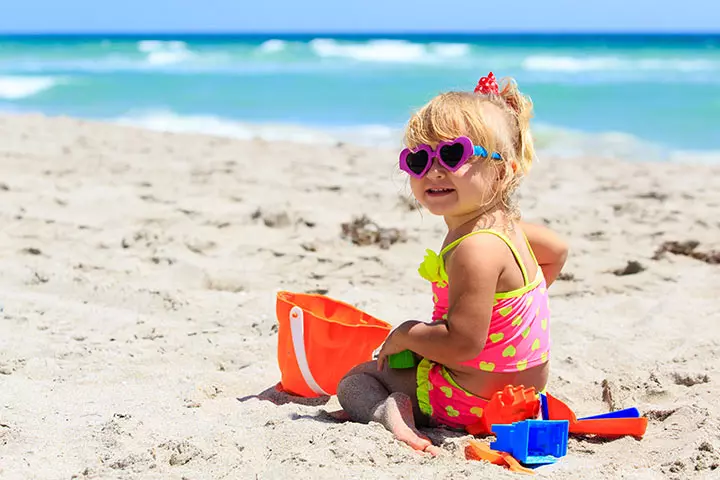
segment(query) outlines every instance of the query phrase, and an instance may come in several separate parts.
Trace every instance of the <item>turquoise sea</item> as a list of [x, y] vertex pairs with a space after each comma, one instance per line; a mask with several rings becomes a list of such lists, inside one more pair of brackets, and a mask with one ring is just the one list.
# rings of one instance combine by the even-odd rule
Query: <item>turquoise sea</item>
[[315, 142], [351, 141], [365, 144], [399, 146], [402, 125], [409, 113], [441, 90], [473, 88], [478, 78], [492, 69], [498, 77], [513, 76], [536, 104], [535, 130], [541, 146], [560, 154], [604, 154], [644, 159], [704, 158], [720, 162], [720, 35], [295, 35], [146, 35], [36, 36], [0, 36], [0, 112], [35, 112], [107, 120], [165, 130], [207, 132], [244, 138], [257, 137]]

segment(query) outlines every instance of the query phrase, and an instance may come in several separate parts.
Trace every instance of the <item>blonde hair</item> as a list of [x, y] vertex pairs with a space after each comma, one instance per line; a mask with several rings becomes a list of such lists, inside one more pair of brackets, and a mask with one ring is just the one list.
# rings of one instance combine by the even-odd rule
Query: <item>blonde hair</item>
[[[410, 118], [405, 131], [404, 144], [411, 149], [421, 144], [435, 145], [441, 141], [451, 140], [463, 135], [469, 137], [475, 145], [481, 145], [490, 152], [499, 152], [502, 160], [487, 159], [498, 169], [502, 179], [494, 194], [499, 195], [506, 212], [514, 217], [519, 217], [519, 210], [513, 196], [522, 179], [529, 171], [535, 156], [534, 146], [530, 130], [530, 122], [533, 112], [533, 105], [531, 99], [520, 92], [515, 81], [510, 78], [502, 80], [498, 94], [481, 94], [466, 92], [449, 92], [438, 95], [425, 105]], [[500, 115], [487, 108], [489, 104], [499, 109]]]

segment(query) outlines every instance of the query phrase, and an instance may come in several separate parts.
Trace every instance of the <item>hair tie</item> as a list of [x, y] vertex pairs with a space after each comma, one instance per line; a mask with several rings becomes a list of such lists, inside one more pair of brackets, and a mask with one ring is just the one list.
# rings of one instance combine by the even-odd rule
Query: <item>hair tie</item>
[[499, 88], [495, 77], [493, 72], [489, 72], [488, 76], [484, 77], [481, 77], [477, 85], [474, 90], [474, 93], [479, 93], [485, 95], [492, 93], [498, 96], [499, 92]]

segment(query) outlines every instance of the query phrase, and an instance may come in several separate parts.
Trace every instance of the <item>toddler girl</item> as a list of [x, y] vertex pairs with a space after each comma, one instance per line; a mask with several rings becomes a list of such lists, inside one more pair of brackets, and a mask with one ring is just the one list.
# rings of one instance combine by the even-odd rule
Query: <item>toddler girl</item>
[[[429, 249], [419, 269], [420, 275], [432, 283], [434, 310], [431, 323], [409, 320], [397, 327], [385, 341], [377, 360], [355, 367], [340, 382], [337, 396], [348, 417], [359, 422], [379, 421], [400, 440], [419, 450], [437, 454], [439, 450], [417, 430], [416, 425], [461, 429], [478, 421], [489, 398], [506, 385], [522, 385], [542, 390], [547, 383], [550, 348], [550, 314], [547, 289], [558, 275], [566, 259], [567, 246], [547, 228], [522, 222], [512, 195], [529, 170], [535, 153], [529, 128], [533, 105], [511, 79], [500, 88], [492, 73], [482, 78], [473, 92], [451, 92], [438, 95], [411, 117], [405, 132], [405, 148], [400, 155], [400, 168], [409, 175], [413, 196], [434, 215], [443, 215], [448, 231], [438, 255]], [[389, 369], [386, 357], [408, 349], [422, 359], [416, 367], [408, 369]]]

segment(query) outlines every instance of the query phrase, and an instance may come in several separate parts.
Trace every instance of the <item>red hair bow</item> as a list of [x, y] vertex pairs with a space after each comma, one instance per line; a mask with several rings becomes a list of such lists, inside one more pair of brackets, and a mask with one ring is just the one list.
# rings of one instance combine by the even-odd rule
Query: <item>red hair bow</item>
[[486, 95], [492, 93], [499, 94], [499, 88], [495, 77], [493, 72], [489, 72], [488, 77], [481, 77], [477, 85], [474, 90], [474, 93], [478, 93]]

